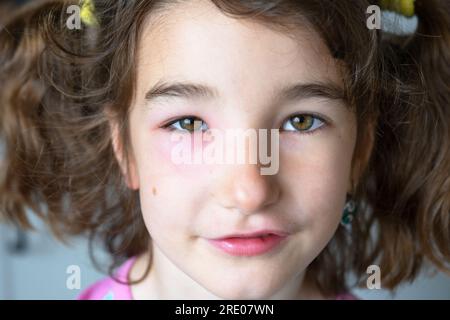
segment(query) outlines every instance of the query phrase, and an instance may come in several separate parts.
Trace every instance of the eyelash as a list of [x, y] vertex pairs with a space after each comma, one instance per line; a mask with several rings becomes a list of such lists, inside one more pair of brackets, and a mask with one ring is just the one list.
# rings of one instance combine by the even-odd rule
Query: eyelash
[[[323, 129], [329, 125], [329, 122], [318, 115], [313, 113], [300, 113], [292, 115], [283, 121], [283, 126], [289, 120], [299, 116], [311, 116], [314, 122], [312, 126], [314, 126], [315, 121], [319, 121], [323, 123], [317, 128], [313, 130], [303, 130], [305, 131], [297, 130], [279, 130], [288, 133], [297, 133], [310, 135], [315, 133]], [[166, 124], [161, 127], [170, 131], [185, 131], [189, 132], [188, 130], [174, 128], [173, 125], [183, 120], [188, 119], [199, 120], [205, 122], [201, 118], [191, 115], [183, 116], [170, 121]], [[194, 131], [190, 132], [191, 134]]]

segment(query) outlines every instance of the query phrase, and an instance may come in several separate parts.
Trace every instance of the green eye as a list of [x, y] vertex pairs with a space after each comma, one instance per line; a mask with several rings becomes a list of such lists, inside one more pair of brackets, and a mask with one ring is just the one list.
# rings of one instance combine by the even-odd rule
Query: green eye
[[304, 131], [310, 132], [315, 130], [321, 127], [325, 124], [324, 120], [320, 119], [320, 118], [313, 115], [305, 114], [299, 114], [301, 115], [296, 115], [289, 118], [283, 125], [282, 129], [286, 131], [295, 131], [306, 132]]
[[166, 126], [166, 127], [170, 128], [174, 130], [183, 131], [193, 132], [201, 130], [203, 131], [207, 130], [207, 128], [206, 123], [202, 120], [196, 117], [187, 117], [183, 118], [180, 118], [172, 122]]

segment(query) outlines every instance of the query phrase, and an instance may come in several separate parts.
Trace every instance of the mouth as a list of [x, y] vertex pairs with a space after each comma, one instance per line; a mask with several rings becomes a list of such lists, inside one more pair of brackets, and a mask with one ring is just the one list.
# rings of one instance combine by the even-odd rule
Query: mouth
[[264, 254], [275, 250], [288, 236], [288, 234], [281, 232], [260, 231], [258, 232], [243, 234], [236, 234], [214, 239], [207, 239], [210, 244], [224, 252], [233, 256], [255, 256]]

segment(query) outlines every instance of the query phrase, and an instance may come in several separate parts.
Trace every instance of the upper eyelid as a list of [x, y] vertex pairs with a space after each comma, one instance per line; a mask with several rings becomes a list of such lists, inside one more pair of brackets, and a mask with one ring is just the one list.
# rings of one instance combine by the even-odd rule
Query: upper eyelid
[[188, 116], [183, 116], [175, 118], [171, 120], [170, 120], [160, 127], [166, 128], [164, 127], [167, 127], [173, 125], [173, 124], [178, 122], [184, 119], [192, 118], [196, 120], [198, 119], [204, 122], [206, 122], [199, 117], [190, 115]]
[[323, 116], [319, 114], [312, 112], [303, 112], [299, 113], [296, 113], [286, 118], [286, 120], [296, 116], [305, 115], [311, 116], [320, 120], [325, 123], [329, 123], [330, 121]]

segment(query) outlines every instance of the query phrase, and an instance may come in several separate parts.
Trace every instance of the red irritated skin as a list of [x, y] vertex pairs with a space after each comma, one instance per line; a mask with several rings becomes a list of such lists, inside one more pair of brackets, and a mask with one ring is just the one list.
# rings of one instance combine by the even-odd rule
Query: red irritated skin
[[261, 255], [276, 249], [283, 241], [289, 235], [279, 232], [275, 232], [262, 230], [260, 231], [251, 233], [231, 235], [214, 239], [208, 239], [209, 243], [228, 254], [235, 256], [252, 256]]

